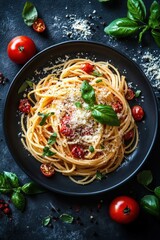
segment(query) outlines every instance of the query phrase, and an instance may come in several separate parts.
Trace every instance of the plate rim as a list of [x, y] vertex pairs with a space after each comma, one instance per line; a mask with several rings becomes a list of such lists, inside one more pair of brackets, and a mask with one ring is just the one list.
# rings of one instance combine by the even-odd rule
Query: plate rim
[[[156, 140], [158, 129], [159, 116], [158, 111], [158, 104], [157, 99], [152, 86], [149, 80], [142, 70], [139, 65], [128, 56], [120, 50], [106, 44], [99, 42], [94, 41], [78, 40], [69, 40], [71, 41], [66, 41], [59, 43], [54, 44], [45, 48], [41, 51], [36, 54], [25, 64], [24, 64], [14, 77], [10, 85], [6, 94], [6, 97], [3, 106], [3, 117], [2, 122], [3, 126], [3, 130], [8, 149], [17, 165], [23, 170], [23, 172], [36, 182], [51, 191], [65, 195], [74, 196], [85, 196], [101, 194], [112, 190], [122, 185], [134, 176], [146, 161], [146, 160], [150, 154], [156, 141]], [[88, 192], [76, 192], [60, 190], [51, 188], [51, 187], [44, 183], [39, 181], [39, 179], [37, 180], [35, 176], [34, 176], [23, 167], [23, 164], [16, 160], [16, 156], [14, 154], [11, 149], [10, 142], [7, 136], [7, 130], [5, 126], [6, 110], [5, 106], [6, 106], [8, 101], [10, 90], [13, 88], [17, 78], [25, 68], [38, 58], [39, 56], [45, 52], [50, 50], [50, 49], [62, 46], [62, 45], [75, 44], [91, 44], [101, 46], [110, 49], [118, 54], [119, 54], [130, 62], [135, 66], [143, 77], [147, 82], [149, 89], [152, 94], [152, 97], [154, 101], [154, 105], [156, 110], [155, 114], [156, 124], [154, 128], [154, 135], [151, 142], [150, 146], [143, 160], [128, 177], [122, 180], [116, 184], [106, 189], [96, 191]]]

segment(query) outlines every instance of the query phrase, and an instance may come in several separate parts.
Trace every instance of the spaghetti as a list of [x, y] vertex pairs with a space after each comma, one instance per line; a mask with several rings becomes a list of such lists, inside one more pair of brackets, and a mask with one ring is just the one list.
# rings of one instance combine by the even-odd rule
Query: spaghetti
[[[105, 175], [113, 171], [118, 168], [122, 162], [126, 154], [129, 154], [134, 151], [138, 143], [138, 130], [132, 115], [130, 107], [125, 97], [128, 89], [127, 83], [124, 76], [121, 76], [117, 69], [112, 65], [107, 62], [94, 62], [90, 60], [82, 59], [73, 59], [61, 64], [57, 65], [47, 69], [52, 72], [39, 81], [28, 94], [28, 99], [33, 103], [29, 114], [22, 114], [21, 119], [21, 124], [23, 132], [22, 141], [26, 149], [33, 155], [35, 159], [42, 163], [50, 163], [54, 165], [55, 171], [59, 172], [68, 177], [78, 184], [87, 184], [93, 181], [97, 178], [97, 174]], [[119, 122], [118, 127], [111, 123], [109, 124], [103, 123], [103, 116], [102, 111], [98, 111], [100, 106], [108, 106], [114, 111]], [[83, 96], [83, 85], [85, 81], [90, 90], [88, 97]], [[124, 137], [128, 132], [132, 132], [133, 137], [126, 142]], [[89, 107], [91, 101], [94, 97], [93, 107]], [[96, 118], [93, 113], [93, 109], [95, 105], [97, 106], [94, 111]], [[87, 63], [90, 70], [86, 69]]]

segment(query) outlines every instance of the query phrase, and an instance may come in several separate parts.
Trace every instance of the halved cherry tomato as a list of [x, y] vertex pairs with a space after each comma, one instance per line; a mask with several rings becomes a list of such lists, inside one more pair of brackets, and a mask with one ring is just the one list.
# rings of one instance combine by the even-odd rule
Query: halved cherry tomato
[[62, 126], [60, 130], [60, 131], [63, 135], [67, 137], [68, 135], [68, 137], [72, 135], [73, 135], [73, 130], [70, 128], [66, 126], [68, 125], [62, 125]]
[[27, 114], [31, 112], [30, 111], [31, 106], [28, 99], [26, 98], [24, 99], [20, 99], [19, 107], [19, 111], [20, 111]]
[[48, 163], [44, 163], [40, 165], [40, 169], [43, 175], [47, 177], [50, 177], [54, 175], [55, 171], [53, 164]]
[[142, 107], [138, 105], [134, 105], [136, 106], [133, 106], [131, 110], [132, 112], [133, 117], [135, 120], [136, 121], [141, 121], [143, 119], [144, 115], [144, 111]]
[[115, 221], [119, 223], [126, 224], [127, 224], [133, 221], [138, 217], [140, 210], [139, 204], [136, 201], [136, 200], [130, 197], [126, 196], [120, 196], [116, 198], [110, 203], [109, 210], [110, 217]]
[[122, 103], [118, 100], [119, 101], [114, 102], [112, 105], [113, 110], [117, 113], [121, 113], [121, 112], [123, 108], [123, 107]]
[[69, 115], [65, 115], [61, 120], [61, 126], [60, 131], [64, 136], [68, 136], [69, 137], [73, 135], [73, 131], [70, 127], [69, 122], [71, 117]]
[[39, 18], [36, 20], [35, 21], [32, 26], [35, 31], [40, 33], [45, 31], [46, 27], [44, 22], [43, 19]]
[[89, 73], [93, 72], [94, 68], [94, 66], [89, 63], [84, 63], [83, 65], [82, 63], [81, 69], [87, 73]]
[[72, 146], [71, 152], [74, 157], [77, 158], [83, 158], [84, 156], [84, 150], [82, 146], [78, 145], [73, 145], [75, 146]]
[[133, 90], [131, 89], [129, 87], [125, 96], [126, 99], [128, 100], [132, 100], [135, 96], [135, 94]]
[[124, 140], [127, 141], [133, 138], [134, 134], [134, 130], [132, 128], [131, 130], [127, 132], [124, 136]]
[[9, 42], [7, 49], [7, 52], [10, 59], [14, 62], [18, 64], [23, 64], [27, 62], [31, 57], [35, 55], [36, 51], [36, 47], [35, 44], [32, 39], [26, 36], [18, 36], [14, 38]]

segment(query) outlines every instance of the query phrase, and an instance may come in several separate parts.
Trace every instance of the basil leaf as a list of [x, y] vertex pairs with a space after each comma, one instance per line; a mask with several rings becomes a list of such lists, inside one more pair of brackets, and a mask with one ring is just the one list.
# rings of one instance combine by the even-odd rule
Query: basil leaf
[[144, 22], [146, 18], [146, 8], [144, 2], [141, 0], [128, 0], [127, 2], [128, 12], [129, 10], [128, 16], [131, 17], [132, 20], [138, 20]]
[[26, 200], [23, 194], [18, 190], [16, 191], [12, 194], [11, 199], [12, 203], [16, 206], [15, 207], [21, 211], [23, 211], [25, 206]]
[[89, 81], [83, 81], [81, 87], [81, 95], [84, 101], [90, 105], [94, 105], [95, 101], [96, 101], [95, 92], [93, 88], [88, 82]]
[[64, 222], [67, 223], [72, 223], [74, 219], [73, 216], [72, 216], [68, 214], [64, 214], [66, 213], [62, 214], [61, 214], [59, 218]]
[[33, 87], [33, 82], [29, 80], [26, 80], [26, 84], [27, 83], [29, 87]]
[[132, 16], [132, 15], [128, 10], [127, 14], [127, 18], [129, 18], [131, 20], [135, 21], [134, 16]]
[[150, 9], [150, 13], [149, 20], [148, 22], [150, 27], [155, 29], [160, 28], [160, 4], [158, 3], [156, 2], [158, 1], [154, 1], [151, 6]]
[[25, 81], [20, 87], [18, 91], [18, 94], [20, 94], [20, 93], [25, 91], [28, 86], [27, 82]]
[[23, 83], [20, 87], [18, 91], [18, 95], [19, 94], [23, 92], [27, 89], [28, 86], [31, 87], [33, 86], [33, 82], [32, 82], [28, 80], [27, 80], [24, 82]]
[[29, 182], [29, 183], [24, 184], [21, 189], [25, 194], [36, 194], [45, 192], [45, 191], [42, 187], [37, 184], [33, 182]]
[[125, 37], [130, 36], [136, 33], [140, 30], [141, 27], [134, 21], [130, 19], [126, 18], [119, 18], [117, 19], [112, 22], [104, 29], [105, 33], [115, 37]]
[[53, 145], [56, 141], [57, 135], [58, 134], [54, 132], [50, 137], [48, 141], [48, 145]]
[[42, 222], [43, 227], [44, 226], [48, 226], [48, 225], [51, 221], [51, 216], [48, 216], [44, 218]]
[[50, 147], [45, 146], [43, 150], [43, 156], [51, 156], [55, 155], [55, 152], [53, 152], [48, 148]]
[[100, 105], [96, 105], [90, 109], [92, 109], [92, 116], [99, 122], [103, 124], [107, 124], [111, 126], [119, 126], [120, 124], [119, 120], [116, 113], [115, 112], [111, 106], [107, 105], [99, 104]]
[[10, 182], [11, 186], [14, 188], [16, 188], [20, 186], [18, 177], [17, 176], [17, 175], [11, 172], [7, 172], [5, 171], [3, 172], [4, 176], [6, 176]]
[[151, 33], [158, 47], [160, 47], [160, 31], [157, 31], [153, 29], [152, 28]]
[[40, 121], [39, 125], [42, 126], [46, 123], [47, 118], [52, 115], [54, 115], [54, 112], [43, 114], [45, 113], [40, 113], [39, 111], [38, 116], [42, 117], [41, 121]]
[[11, 193], [13, 191], [10, 179], [3, 173], [5, 172], [1, 173], [0, 174], [0, 193], [6, 194], [7, 193]]
[[160, 186], [159, 186], [155, 188], [154, 191], [155, 195], [160, 199]]
[[38, 17], [38, 13], [35, 7], [32, 3], [28, 1], [28, 2], [25, 3], [22, 13], [22, 17], [26, 25], [31, 26], [32, 26], [35, 21]]
[[137, 181], [144, 186], [148, 186], [153, 180], [153, 176], [151, 171], [149, 170], [143, 170], [143, 171], [138, 173], [137, 176]]
[[159, 217], [160, 215], [160, 203], [158, 198], [154, 195], [145, 195], [141, 200], [140, 202], [142, 207], [144, 210], [145, 211], [150, 214], [154, 216], [155, 216]]

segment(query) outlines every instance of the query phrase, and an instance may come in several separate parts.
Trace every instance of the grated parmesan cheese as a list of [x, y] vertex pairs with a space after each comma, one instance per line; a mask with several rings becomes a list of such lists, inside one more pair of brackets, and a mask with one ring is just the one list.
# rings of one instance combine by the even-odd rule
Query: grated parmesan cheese
[[77, 18], [76, 15], [72, 14], [73, 15], [67, 15], [68, 21], [68, 23], [62, 27], [63, 31], [63, 36], [67, 36], [72, 39], [74, 39], [81, 40], [81, 39], [85, 40], [90, 39], [92, 35], [91, 26], [91, 25], [87, 19]]
[[151, 82], [152, 86], [157, 88], [160, 89], [160, 59], [158, 55], [157, 57], [157, 52], [155, 51], [152, 53], [148, 51], [147, 52], [146, 51], [142, 57], [141, 65], [143, 68], [144, 72]]
[[154, 50], [148, 49], [143, 52], [142, 49], [140, 49], [135, 53], [133, 53], [132, 58], [133, 60], [139, 64], [142, 70], [143, 71], [150, 82], [152, 86], [158, 90], [160, 89], [160, 65], [159, 50]]

